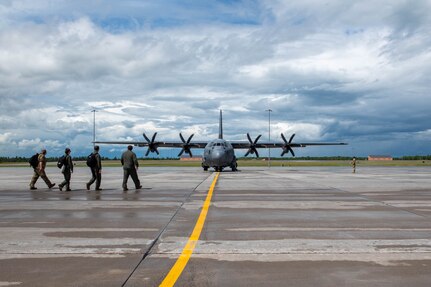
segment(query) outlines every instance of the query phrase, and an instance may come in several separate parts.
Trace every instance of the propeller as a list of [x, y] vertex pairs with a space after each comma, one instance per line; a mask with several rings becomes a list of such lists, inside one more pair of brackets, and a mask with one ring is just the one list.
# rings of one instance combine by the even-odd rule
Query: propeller
[[159, 155], [159, 151], [157, 150], [158, 144], [158, 142], [155, 142], [155, 137], [156, 139], [157, 131], [153, 136], [151, 140], [147, 137], [145, 133], [143, 133], [144, 138], [147, 140], [148, 144], [148, 148], [146, 153], [145, 156], [149, 156], [147, 155], [151, 152], [156, 152], [158, 156]]
[[250, 143], [249, 149], [245, 155], [246, 158], [249, 154], [256, 154], [256, 157], [259, 157], [258, 150], [257, 152], [256, 145], [257, 143], [261, 136], [262, 135], [258, 135], [254, 141], [253, 142], [248, 132], [247, 135], [247, 137]]
[[193, 156], [191, 151], [191, 147], [192, 145], [190, 143], [191, 140], [194, 135], [193, 133], [186, 142], [185, 140], [181, 133], [179, 133], [179, 135], [183, 143], [182, 145], [182, 149], [178, 155], [179, 158], [185, 151], [185, 153], [190, 155], [191, 158]]
[[293, 137], [294, 139], [295, 134], [294, 134], [290, 137], [289, 141], [287, 141], [283, 133], [281, 133], [281, 136], [284, 142], [284, 146], [282, 147], [283, 151], [281, 154], [281, 156], [284, 156], [284, 154], [291, 152], [293, 157], [295, 157], [294, 151], [293, 150], [290, 145], [292, 141]]

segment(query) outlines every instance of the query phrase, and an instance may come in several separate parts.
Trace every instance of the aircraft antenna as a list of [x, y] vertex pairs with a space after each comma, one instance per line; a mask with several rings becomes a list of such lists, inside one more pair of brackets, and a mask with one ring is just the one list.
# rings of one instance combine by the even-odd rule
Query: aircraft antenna
[[220, 114], [219, 125], [219, 137], [217, 138], [222, 139], [223, 139], [223, 133], [222, 118], [222, 110], [220, 110]]
[[95, 147], [96, 135], [96, 114], [97, 110], [95, 108], [91, 111], [93, 114], [93, 148]]
[[[265, 111], [268, 111], [268, 137], [270, 143], [271, 141], [271, 112], [274, 110], [269, 109]], [[271, 150], [268, 146], [268, 168], [270, 168], [271, 164]]]

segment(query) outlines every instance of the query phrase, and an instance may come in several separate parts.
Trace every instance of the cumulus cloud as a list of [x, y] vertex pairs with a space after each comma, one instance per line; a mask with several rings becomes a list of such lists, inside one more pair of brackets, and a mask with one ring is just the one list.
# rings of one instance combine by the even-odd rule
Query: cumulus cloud
[[[428, 146], [431, 99], [428, 94], [431, 71], [430, 31], [429, 1], [364, 1], [352, 3], [340, 0], [326, 3], [314, 0], [298, 1], [218, 1], [205, 5], [166, 1], [151, 2], [123, 1], [39, 1], [2, 1], [0, 5], [0, 155], [28, 154], [43, 146], [59, 151], [65, 146], [70, 146], [78, 153], [86, 154], [92, 148], [93, 116], [92, 109], [96, 109], [97, 140], [143, 140], [142, 133], [158, 133], [158, 139], [179, 140], [178, 133], [195, 134], [194, 139], [203, 140], [218, 136], [218, 109], [224, 109], [225, 138], [244, 141], [247, 132], [267, 139], [268, 119], [267, 109], [272, 108], [272, 140], [280, 140], [280, 133], [296, 134], [295, 140], [312, 141], [346, 141], [352, 143], [348, 150], [338, 149], [342, 153], [385, 153], [397, 155], [416, 153], [430, 153]], [[412, 141], [415, 140], [415, 150], [400, 149]], [[321, 149], [323, 154], [337, 153], [337, 149]], [[391, 144], [391, 139], [396, 139], [397, 145]], [[110, 154], [114, 155], [117, 151], [115, 147]]]

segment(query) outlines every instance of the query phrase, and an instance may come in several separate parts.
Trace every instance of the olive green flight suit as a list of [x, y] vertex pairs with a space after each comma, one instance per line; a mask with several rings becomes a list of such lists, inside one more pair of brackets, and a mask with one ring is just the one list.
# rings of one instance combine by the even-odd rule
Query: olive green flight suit
[[66, 190], [69, 191], [71, 190], [70, 187], [71, 173], [73, 173], [73, 164], [71, 156], [66, 154], [65, 157], [65, 162], [62, 168], [62, 172], [64, 176], [64, 180], [59, 186], [60, 190], [61, 189], [65, 186], [66, 186]]
[[100, 154], [96, 150], [92, 152], [95, 156], [96, 160], [96, 164], [95, 166], [90, 168], [92, 173], [92, 177], [88, 183], [86, 184], [88, 190], [92, 184], [96, 181], [96, 185], [95, 189], [98, 190], [100, 190], [101, 180], [101, 176], [102, 164]]
[[30, 188], [35, 188], [35, 184], [37, 181], [39, 177], [41, 177], [47, 185], [50, 188], [56, 184], [52, 184], [51, 182], [46, 175], [45, 171], [46, 163], [46, 158], [44, 154], [39, 154], [38, 159], [39, 164], [38, 165], [34, 170], [34, 173], [30, 183]]
[[124, 173], [123, 180], [123, 185], [122, 183], [123, 190], [127, 190], [127, 182], [130, 175], [135, 185], [135, 189], [139, 189], [142, 187], [139, 180], [136, 169], [139, 165], [136, 155], [133, 151], [129, 150], [126, 150], [122, 155], [121, 159], [121, 163], [123, 166]]
[[357, 164], [356, 159], [353, 159], [351, 163], [352, 165], [353, 170], [352, 173], [356, 173], [356, 162]]

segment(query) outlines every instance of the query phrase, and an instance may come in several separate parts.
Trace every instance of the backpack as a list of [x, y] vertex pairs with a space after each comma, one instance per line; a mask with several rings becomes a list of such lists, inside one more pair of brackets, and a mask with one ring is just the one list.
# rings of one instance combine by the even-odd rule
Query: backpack
[[30, 166], [34, 168], [35, 169], [36, 169], [39, 163], [38, 156], [39, 158], [39, 154], [37, 153], [31, 157], [29, 161]]
[[95, 154], [91, 153], [92, 154], [88, 155], [86, 163], [88, 167], [92, 168], [96, 166], [97, 163]]
[[66, 165], [66, 156], [64, 155], [60, 157], [57, 162], [57, 166], [60, 170], [63, 166], [64, 165]]

